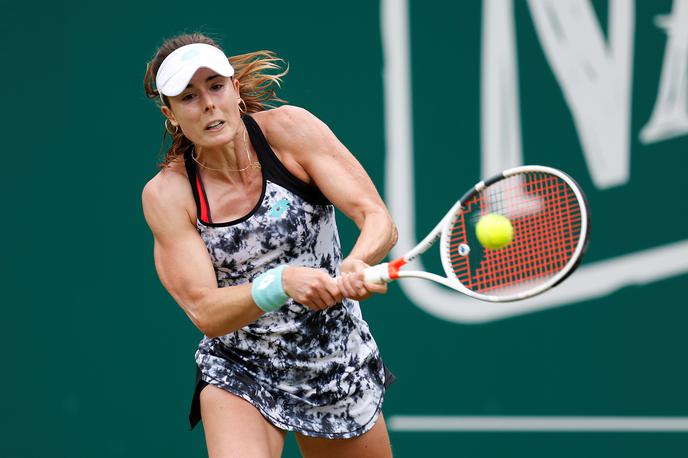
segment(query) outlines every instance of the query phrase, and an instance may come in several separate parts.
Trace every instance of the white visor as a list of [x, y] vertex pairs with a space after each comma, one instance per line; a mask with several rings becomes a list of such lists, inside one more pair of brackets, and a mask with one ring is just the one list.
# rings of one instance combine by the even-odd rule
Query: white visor
[[208, 68], [225, 77], [230, 77], [234, 75], [234, 70], [227, 58], [221, 50], [208, 44], [196, 43], [178, 48], [167, 56], [160, 66], [156, 76], [156, 86], [161, 96], [177, 96], [186, 88], [196, 71], [201, 68]]

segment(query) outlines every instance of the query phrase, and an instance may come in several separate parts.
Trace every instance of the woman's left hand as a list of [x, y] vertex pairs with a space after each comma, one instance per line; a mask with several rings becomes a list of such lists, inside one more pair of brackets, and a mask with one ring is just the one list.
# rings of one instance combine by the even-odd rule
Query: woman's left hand
[[340, 264], [340, 274], [337, 279], [337, 283], [340, 290], [344, 297], [359, 301], [365, 300], [375, 293], [379, 294], [383, 294], [387, 292], [387, 284], [375, 284], [364, 281], [363, 271], [370, 266], [361, 260], [348, 258]]

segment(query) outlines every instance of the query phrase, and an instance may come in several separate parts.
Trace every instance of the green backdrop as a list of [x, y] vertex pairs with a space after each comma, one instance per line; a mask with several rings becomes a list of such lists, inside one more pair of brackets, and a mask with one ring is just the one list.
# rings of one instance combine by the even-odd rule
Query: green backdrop
[[[140, 190], [153, 175], [163, 129], [162, 118], [142, 91], [145, 64], [165, 37], [186, 31], [204, 31], [217, 36], [230, 55], [270, 48], [290, 62], [290, 69], [281, 96], [321, 117], [360, 160], [382, 193], [385, 188], [385, 158], [395, 153], [386, 150], [381, 9], [378, 1], [320, 2], [167, 2], [2, 2], [3, 168], [2, 284], [4, 371], [0, 456], [10, 458], [45, 457], [205, 457], [202, 427], [188, 432], [187, 413], [194, 380], [193, 352], [201, 336], [159, 283], [153, 264], [152, 239], [141, 212]], [[583, 303], [472, 325], [442, 320], [420, 309], [394, 284], [388, 295], [368, 300], [362, 307], [386, 362], [399, 379], [388, 391], [384, 409], [388, 422], [400, 416], [688, 417], [686, 308], [684, 296], [688, 283], [685, 273], [622, 289]], [[687, 208], [681, 195], [688, 142], [685, 134], [645, 145], [637, 139], [656, 102], [667, 34], [655, 25], [654, 17], [671, 13], [672, 1], [638, 1], [636, 7], [630, 143], [630, 180], [625, 184], [601, 190], [592, 182], [572, 115], [536, 34], [527, 2], [514, 1], [522, 141], [525, 161], [560, 167], [576, 177], [589, 196], [593, 214], [593, 239], [584, 265], [686, 239]], [[416, 195], [419, 205], [416, 236], [422, 236], [453, 200], [480, 177], [481, 2], [410, 1], [410, 10]], [[688, 449], [688, 433], [680, 432], [415, 431], [391, 428], [395, 456], [537, 457], [564, 456], [684, 457]], [[340, 217], [343, 243], [350, 248], [356, 236], [354, 225]], [[607, 24], [608, 4], [592, 2], [601, 24]], [[283, 456], [299, 456], [290, 436]]]

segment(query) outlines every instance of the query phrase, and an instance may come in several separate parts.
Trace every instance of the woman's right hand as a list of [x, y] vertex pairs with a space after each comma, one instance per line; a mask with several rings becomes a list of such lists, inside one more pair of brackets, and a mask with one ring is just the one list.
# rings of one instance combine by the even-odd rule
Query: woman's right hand
[[282, 285], [284, 290], [291, 298], [312, 310], [322, 310], [332, 306], [342, 301], [343, 297], [335, 280], [322, 270], [304, 267], [290, 267], [285, 268], [282, 273]]

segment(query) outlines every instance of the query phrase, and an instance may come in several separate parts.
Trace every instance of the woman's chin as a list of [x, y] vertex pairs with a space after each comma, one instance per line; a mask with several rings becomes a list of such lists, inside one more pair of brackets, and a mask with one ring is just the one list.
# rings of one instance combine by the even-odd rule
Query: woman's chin
[[204, 148], [216, 148], [221, 147], [232, 141], [234, 137], [228, 130], [229, 129], [224, 129], [224, 132], [218, 133], [205, 133], [202, 137], [198, 142], [194, 142], [195, 144]]

